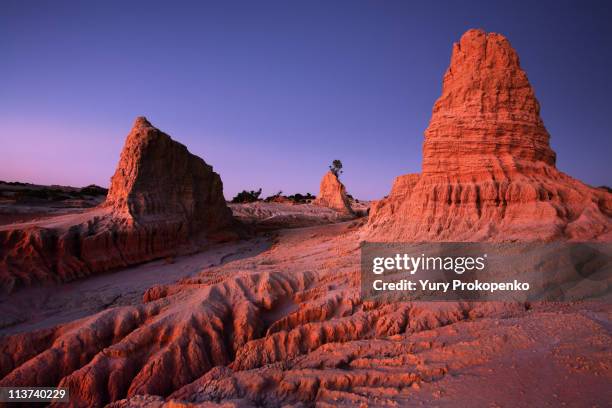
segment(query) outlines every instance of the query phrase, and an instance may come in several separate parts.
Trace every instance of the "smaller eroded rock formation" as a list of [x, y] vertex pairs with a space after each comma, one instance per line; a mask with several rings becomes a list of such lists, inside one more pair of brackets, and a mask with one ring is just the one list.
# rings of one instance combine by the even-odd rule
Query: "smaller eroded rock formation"
[[353, 213], [348, 196], [347, 195], [345, 187], [338, 178], [332, 171], [328, 171], [321, 180], [319, 194], [312, 204], [330, 208], [347, 215], [352, 215]]
[[8, 292], [17, 287], [41, 283], [69, 281], [84, 276], [180, 253], [195, 251], [211, 240], [224, 240], [236, 237], [234, 221], [223, 197], [221, 178], [202, 159], [190, 153], [185, 146], [173, 140], [141, 117], [137, 119], [127, 138], [105, 203], [94, 209], [83, 213], [60, 216], [43, 220], [0, 227], [0, 288]]
[[520, 66], [518, 55], [503, 35], [470, 29], [453, 48], [450, 66], [444, 76], [442, 94], [435, 104], [423, 145], [422, 173], [397, 176], [390, 195], [372, 206], [366, 233], [368, 241], [425, 241], [429, 240], [458, 241], [508, 240], [612, 240], [612, 194], [602, 189], [595, 189], [559, 171], [555, 166], [556, 155], [549, 145], [549, 135], [540, 116], [540, 107], [526, 74]]

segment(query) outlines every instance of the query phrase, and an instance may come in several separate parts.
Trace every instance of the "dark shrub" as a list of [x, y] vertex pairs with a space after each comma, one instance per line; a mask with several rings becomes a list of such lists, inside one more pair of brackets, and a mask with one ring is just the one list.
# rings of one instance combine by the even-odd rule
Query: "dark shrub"
[[276, 201], [282, 197], [282, 191], [280, 191], [275, 194], [267, 197], [263, 200], [266, 202], [271, 202]]
[[248, 191], [244, 190], [236, 195], [231, 201], [233, 203], [249, 203], [258, 201], [262, 191], [261, 187], [260, 189], [256, 191], [250, 190], [252, 191]]
[[286, 197], [295, 203], [301, 204], [306, 203], [307, 203], [315, 199], [316, 197], [310, 193], [306, 193], [305, 195], [298, 193], [296, 193], [296, 194]]

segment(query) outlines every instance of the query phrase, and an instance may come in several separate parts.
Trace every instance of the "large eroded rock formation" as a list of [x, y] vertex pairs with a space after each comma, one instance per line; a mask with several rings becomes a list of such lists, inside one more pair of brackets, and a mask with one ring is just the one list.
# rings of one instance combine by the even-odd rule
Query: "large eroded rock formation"
[[220, 177], [200, 158], [190, 153], [187, 148], [152, 126], [145, 118], [138, 118], [128, 136], [105, 203], [100, 207], [84, 213], [56, 217], [40, 221], [9, 225], [0, 228], [0, 286], [7, 292], [16, 287], [40, 283], [66, 281], [95, 273], [197, 249], [211, 239], [226, 239], [234, 236], [231, 212], [225, 204]]
[[185, 223], [185, 228], [194, 232], [227, 227], [231, 222], [231, 212], [225, 202], [222, 183], [218, 174], [200, 158], [190, 153], [185, 146], [173, 140], [166, 134], [152, 126], [144, 117], [139, 117], [126, 140], [117, 169], [111, 180], [111, 186], [105, 203], [113, 208], [115, 216], [124, 216], [142, 222], [159, 218], [165, 221], [177, 220]]
[[471, 29], [454, 45], [450, 65], [444, 77], [442, 95], [435, 104], [429, 126], [425, 132], [422, 173], [401, 176], [396, 179], [390, 195], [372, 206], [367, 232], [369, 240], [455, 240], [574, 239], [612, 239], [612, 195], [601, 189], [594, 189], [555, 169], [555, 154], [549, 146], [549, 136], [539, 115], [540, 108], [526, 75], [520, 66], [518, 55], [504, 36]]
[[328, 171], [321, 180], [319, 194], [312, 204], [331, 208], [343, 214], [349, 215], [353, 213], [348, 196], [347, 195], [345, 187], [338, 178], [332, 171]]

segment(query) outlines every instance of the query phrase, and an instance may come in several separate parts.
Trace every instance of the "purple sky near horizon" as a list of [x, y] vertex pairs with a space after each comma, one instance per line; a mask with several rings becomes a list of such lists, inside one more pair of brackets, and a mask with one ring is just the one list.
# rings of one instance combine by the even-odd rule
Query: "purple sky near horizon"
[[360, 1], [94, 2], [4, 0], [0, 5], [0, 114], [0, 180], [83, 186], [93, 183], [108, 186], [126, 136], [136, 116], [142, 115], [202, 158], [221, 174], [227, 199], [242, 189], [263, 188], [265, 196], [277, 191], [317, 193], [320, 180], [332, 159], [341, 159], [346, 167], [342, 178], [350, 193], [359, 198], [376, 199], [387, 194], [396, 175], [420, 171], [423, 135], [440, 89], [453, 44], [469, 27], [504, 33], [517, 51], [542, 107], [542, 113], [561, 170], [592, 185], [611, 185], [612, 87], [612, 3], [603, 1], [455, 2]]

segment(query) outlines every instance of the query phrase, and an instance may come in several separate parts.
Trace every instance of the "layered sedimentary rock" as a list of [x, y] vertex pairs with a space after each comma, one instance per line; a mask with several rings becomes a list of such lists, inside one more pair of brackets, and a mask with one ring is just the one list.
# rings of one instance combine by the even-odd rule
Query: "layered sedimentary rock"
[[332, 171], [328, 171], [321, 180], [319, 193], [313, 204], [326, 207], [331, 208], [341, 213], [349, 215], [353, 213], [348, 196], [347, 195], [345, 186], [340, 181], [336, 175]]
[[95, 273], [197, 249], [211, 239], [227, 239], [235, 236], [231, 212], [225, 204], [220, 177], [200, 158], [191, 154], [185, 147], [154, 127], [144, 118], [138, 118], [128, 136], [105, 203], [98, 208], [84, 213], [67, 215], [29, 223], [10, 225], [0, 228], [0, 284], [6, 292], [16, 287], [40, 283], [66, 281]]
[[219, 175], [200, 158], [190, 153], [185, 146], [173, 140], [166, 134], [152, 126], [143, 116], [136, 120], [132, 130], [126, 140], [118, 166], [112, 178], [106, 204], [112, 207], [114, 215], [133, 219], [137, 222], [146, 222], [152, 219], [183, 222], [190, 232], [205, 230], [217, 230], [228, 226], [231, 222], [231, 212], [225, 202], [222, 183]]
[[518, 55], [504, 36], [471, 29], [454, 45], [450, 65], [444, 77], [442, 94], [435, 104], [423, 145], [422, 173], [397, 177], [390, 196], [373, 205], [366, 231], [367, 238], [373, 240], [454, 240], [589, 239], [612, 240], [612, 194], [602, 189], [594, 189], [555, 169], [555, 154], [549, 146], [549, 135], [540, 117], [540, 107], [525, 73], [520, 67]]

